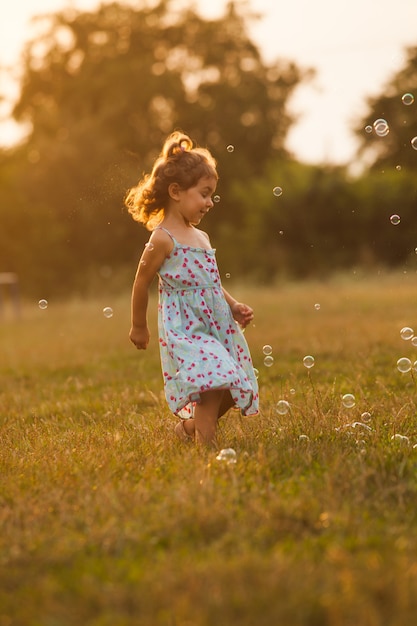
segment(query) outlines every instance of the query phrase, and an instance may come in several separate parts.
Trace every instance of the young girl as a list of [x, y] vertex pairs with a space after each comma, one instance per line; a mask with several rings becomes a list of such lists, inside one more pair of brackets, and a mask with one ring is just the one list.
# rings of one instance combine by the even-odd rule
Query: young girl
[[238, 324], [244, 329], [254, 317], [251, 307], [237, 301], [222, 287], [213, 249], [206, 233], [197, 228], [201, 220], [213, 206], [212, 196], [215, 191], [218, 178], [215, 161], [208, 150], [195, 147], [188, 136], [175, 131], [167, 139], [150, 175], [146, 175], [127, 195], [126, 204], [134, 219], [144, 224], [152, 233], [139, 262], [132, 293], [132, 323], [129, 338], [138, 349], [147, 349], [150, 337], [147, 322], [148, 290], [155, 276], [159, 276], [158, 324], [160, 352], [166, 398], [171, 411], [181, 418], [174, 431], [182, 439], [194, 439], [198, 443], [214, 445], [218, 419], [232, 407], [239, 408], [244, 415], [255, 415], [258, 411], [258, 387], [246, 341]]

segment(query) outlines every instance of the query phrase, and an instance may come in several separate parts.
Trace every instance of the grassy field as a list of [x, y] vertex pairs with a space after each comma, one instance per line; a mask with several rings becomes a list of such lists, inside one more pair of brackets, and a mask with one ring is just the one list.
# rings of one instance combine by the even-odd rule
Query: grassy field
[[[417, 277], [403, 274], [389, 277], [335, 279], [326, 283], [283, 284], [269, 290], [230, 285], [231, 293], [254, 306], [257, 318], [246, 334], [259, 375], [262, 414], [257, 418], [242, 418], [234, 410], [221, 422], [220, 447], [235, 449], [238, 461], [231, 465], [216, 459], [216, 452], [201, 452], [176, 440], [173, 431], [176, 420], [165, 407], [156, 338], [156, 304], [151, 305], [153, 340], [147, 352], [137, 352], [128, 341], [129, 297], [89, 301], [50, 302], [45, 310], [27, 302], [18, 321], [6, 310], [0, 322], [0, 626], [411, 626], [417, 613], [417, 455], [416, 372], [399, 373], [396, 363], [401, 356], [417, 361], [417, 348], [399, 336], [403, 326], [417, 327]], [[273, 366], [264, 366], [263, 345], [272, 345]], [[354, 394], [356, 405], [347, 409], [342, 400], [343, 394]], [[302, 362], [305, 355], [314, 355], [315, 366], [308, 370]], [[287, 413], [279, 413], [280, 399], [290, 403]], [[111, 305], [114, 314], [107, 319], [101, 311]]]

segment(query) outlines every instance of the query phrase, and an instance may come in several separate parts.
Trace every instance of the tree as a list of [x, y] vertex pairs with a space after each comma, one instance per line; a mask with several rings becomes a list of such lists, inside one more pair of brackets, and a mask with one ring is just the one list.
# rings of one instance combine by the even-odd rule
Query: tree
[[[417, 170], [417, 142], [414, 150], [411, 144], [412, 139], [417, 136], [417, 47], [408, 49], [406, 62], [403, 68], [392, 77], [381, 94], [368, 100], [368, 112], [358, 125], [355, 132], [360, 139], [359, 156], [363, 156], [370, 161], [374, 169], [382, 169], [391, 168]], [[379, 119], [379, 132], [376, 123]], [[388, 125], [384, 127], [383, 120]]]
[[[266, 65], [246, 31], [251, 14], [238, 12], [232, 2], [222, 18], [206, 21], [191, 9], [175, 12], [169, 0], [161, 0], [158, 5], [134, 8], [116, 3], [103, 5], [95, 12], [65, 11], [45, 17], [45, 32], [27, 44], [23, 58], [23, 76], [20, 96], [14, 111], [15, 119], [30, 125], [29, 134], [19, 149], [22, 164], [20, 185], [29, 204], [49, 207], [65, 230], [66, 276], [82, 280], [87, 267], [123, 263], [135, 256], [138, 236], [144, 238], [146, 233], [136, 229], [122, 206], [125, 193], [151, 165], [167, 134], [180, 127], [199, 143], [210, 148], [218, 159], [222, 179], [221, 190], [230, 205], [229, 218], [233, 220], [238, 209], [229, 192], [233, 180], [243, 180], [260, 173], [272, 155], [285, 155], [284, 141], [293, 119], [287, 109], [287, 102], [293, 90], [308, 73], [287, 62]], [[233, 155], [226, 150], [228, 144], [235, 148]]]

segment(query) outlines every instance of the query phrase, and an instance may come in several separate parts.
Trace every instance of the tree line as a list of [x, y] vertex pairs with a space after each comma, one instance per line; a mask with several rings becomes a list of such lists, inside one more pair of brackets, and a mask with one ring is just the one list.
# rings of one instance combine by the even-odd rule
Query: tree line
[[[286, 135], [294, 122], [288, 101], [296, 88], [315, 73], [283, 59], [267, 64], [248, 33], [252, 13], [231, 3], [219, 19], [204, 19], [193, 9], [175, 10], [171, 1], [162, 0], [157, 4], [132, 7], [117, 3], [102, 5], [94, 12], [67, 10], [44, 17], [40, 34], [26, 44], [22, 59], [20, 94], [13, 113], [16, 120], [29, 126], [28, 134], [20, 144], [0, 153], [0, 271], [17, 271], [26, 294], [82, 292], [114, 276], [115, 287], [126, 287], [148, 233], [131, 220], [123, 204], [125, 193], [150, 168], [168, 132], [182, 128], [199, 144], [208, 147], [217, 159], [220, 177], [215, 206], [203, 224], [217, 249], [220, 270], [238, 279], [272, 282], [279, 276], [298, 278], [323, 276], [355, 266], [413, 267], [416, 246], [417, 152], [410, 143], [417, 134], [417, 120], [413, 89], [417, 98], [417, 48], [410, 49], [403, 69], [396, 73], [380, 97], [369, 100], [367, 116], [358, 120], [356, 130], [361, 143], [357, 158], [367, 166], [354, 178], [347, 167], [312, 166], [297, 162], [285, 147]], [[376, 132], [377, 119], [386, 120], [389, 132]], [[399, 223], [392, 223], [391, 216], [399, 214]]]

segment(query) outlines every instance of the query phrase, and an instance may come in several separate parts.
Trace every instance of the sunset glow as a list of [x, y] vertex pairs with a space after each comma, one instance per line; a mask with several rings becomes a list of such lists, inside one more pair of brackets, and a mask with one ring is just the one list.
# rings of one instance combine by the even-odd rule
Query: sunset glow
[[[408, 0], [397, 0], [394, 13], [391, 0], [380, 0], [377, 9], [373, 2], [358, 0], [335, 3], [331, 0], [295, 0], [284, 5], [273, 0], [252, 0], [246, 4], [263, 17], [253, 22], [252, 33], [265, 59], [272, 63], [275, 58], [289, 58], [302, 67], [316, 69], [316, 79], [298, 88], [292, 102], [293, 112], [298, 121], [290, 131], [288, 138], [288, 147], [298, 158], [307, 162], [329, 162], [344, 163], [351, 159], [356, 149], [356, 143], [350, 129], [364, 111], [366, 99], [381, 90], [392, 74], [402, 66], [406, 46], [416, 45], [415, 25], [417, 21], [417, 4]], [[29, 21], [33, 15], [57, 12], [66, 7], [75, 7], [82, 10], [94, 10], [99, 4], [94, 0], [74, 0], [69, 3], [64, 0], [16, 0], [11, 4], [4, 4], [0, 9], [0, 65], [13, 67], [12, 76], [2, 71], [0, 90], [12, 100], [16, 97], [17, 85], [12, 77], [18, 75], [18, 60], [24, 43], [34, 31]], [[8, 119], [0, 125], [0, 144], [5, 145], [12, 143], [25, 131]], [[227, 4], [226, 0], [212, 0], [209, 5], [203, 0], [198, 0], [196, 5], [204, 16], [215, 17], [222, 14]], [[1, 109], [2, 119], [10, 117], [10, 106], [6, 102]], [[185, 5], [179, 1], [178, 7]]]

